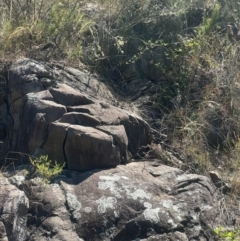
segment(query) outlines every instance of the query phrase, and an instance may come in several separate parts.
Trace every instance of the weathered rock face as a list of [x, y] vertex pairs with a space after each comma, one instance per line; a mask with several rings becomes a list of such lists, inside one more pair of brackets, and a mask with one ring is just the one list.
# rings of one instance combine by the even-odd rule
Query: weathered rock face
[[[31, 200], [30, 205], [27, 225], [29, 241], [35, 241], [60, 240], [64, 241], [95, 240], [110, 240], [119, 241], [142, 240], [146, 241], [169, 240], [175, 241], [196, 240], [215, 240], [213, 231], [213, 227], [217, 212], [216, 191], [207, 177], [191, 174], [185, 174], [179, 169], [162, 165], [155, 161], [138, 162], [120, 166], [107, 170], [95, 170], [82, 173], [71, 171], [65, 171], [64, 175], [55, 180], [55, 184], [47, 185], [36, 185], [36, 178], [19, 185], [26, 192]], [[6, 223], [4, 215], [0, 221]], [[22, 239], [14, 239], [17, 241]]]
[[29, 206], [29, 201], [27, 197], [24, 192], [19, 190], [18, 188], [13, 185], [11, 185], [7, 178], [0, 177], [0, 241], [22, 241], [26, 240], [27, 234], [27, 218]]
[[[193, 174], [186, 174], [179, 169], [165, 166], [160, 164], [161, 160], [149, 160], [126, 164], [129, 159], [138, 155], [139, 150], [150, 143], [152, 139], [150, 129], [147, 123], [139, 117], [112, 105], [114, 98], [109, 89], [93, 77], [82, 71], [70, 68], [65, 69], [60, 66], [40, 63], [27, 59], [23, 59], [11, 65], [5, 73], [4, 81], [0, 81], [0, 92], [4, 94], [0, 95], [0, 159], [10, 150], [19, 151], [36, 155], [48, 154], [50, 158], [56, 160], [60, 163], [66, 162], [69, 170], [65, 170], [62, 175], [55, 178], [54, 183], [47, 185], [40, 179], [32, 176], [31, 167], [28, 176], [22, 167], [17, 167], [16, 171], [10, 172], [0, 179], [0, 241], [70, 241], [106, 241], [130, 241], [134, 240], [151, 241], [164, 240], [195, 241], [209, 241], [216, 240], [213, 231], [217, 213], [217, 192], [210, 182], [208, 178]], [[98, 168], [112, 167], [106, 171]], [[86, 171], [79, 172], [73, 170]]]
[[[113, 103], [114, 97], [105, 85], [99, 82], [93, 77], [79, 70], [68, 68], [64, 70], [58, 67], [40, 63], [27, 59], [22, 59], [11, 65], [6, 75], [6, 83], [8, 90], [0, 106], [0, 116], [11, 116], [13, 120], [12, 126], [7, 126], [4, 122], [0, 122], [0, 140], [5, 138], [9, 141], [6, 149], [32, 154], [41, 148], [52, 160], [56, 160], [60, 163], [66, 162], [69, 169], [82, 170], [88, 170], [96, 168], [116, 166], [120, 163], [125, 163], [132, 157], [136, 156], [140, 148], [150, 143], [152, 139], [151, 133], [148, 124], [139, 117], [105, 102]], [[1, 155], [4, 156], [3, 150]]]

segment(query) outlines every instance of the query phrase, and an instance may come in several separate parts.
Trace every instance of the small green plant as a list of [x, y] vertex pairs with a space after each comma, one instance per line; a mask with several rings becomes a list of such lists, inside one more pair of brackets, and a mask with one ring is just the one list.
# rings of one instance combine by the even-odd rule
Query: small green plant
[[44, 182], [48, 184], [51, 180], [53, 178], [62, 172], [63, 168], [65, 165], [65, 163], [61, 164], [59, 164], [55, 161], [54, 165], [53, 162], [53, 161], [48, 158], [48, 155], [42, 155], [41, 157], [35, 160], [34, 160], [31, 158], [30, 157], [30, 161], [32, 165], [35, 169], [35, 173], [41, 177], [42, 179], [43, 177]]
[[216, 4], [211, 14], [211, 16], [204, 18], [203, 21], [202, 25], [199, 27], [198, 32], [199, 36], [209, 34], [211, 31], [216, 25], [219, 20], [220, 10], [221, 10], [221, 6], [220, 4]]
[[240, 231], [239, 229], [229, 230], [226, 229], [222, 227], [219, 227], [214, 229], [215, 234], [219, 237], [221, 241], [239, 241], [240, 239]]

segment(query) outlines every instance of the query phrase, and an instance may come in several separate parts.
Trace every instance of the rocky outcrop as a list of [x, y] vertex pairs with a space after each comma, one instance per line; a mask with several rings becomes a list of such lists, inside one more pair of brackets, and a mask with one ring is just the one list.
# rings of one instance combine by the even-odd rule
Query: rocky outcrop
[[[0, 126], [0, 157], [4, 157], [9, 150], [27, 153], [35, 155], [48, 154], [51, 160], [55, 160], [59, 163], [67, 162], [67, 169], [50, 184], [46, 184], [41, 178], [34, 174], [31, 166], [17, 166], [13, 171], [9, 170], [0, 177], [0, 241], [45, 241], [50, 240], [57, 241], [99, 241], [103, 240], [122, 241], [139, 240], [146, 241], [169, 240], [173, 241], [216, 240], [213, 230], [218, 210], [217, 196], [218, 192], [207, 177], [194, 174], [186, 174], [182, 170], [160, 164], [163, 158], [159, 155], [154, 155], [161, 159], [135, 161], [135, 157], [151, 143], [152, 137], [149, 125], [137, 115], [116, 107], [114, 97], [109, 89], [94, 77], [83, 71], [52, 64], [45, 64], [26, 59], [22, 59], [10, 65], [4, 72], [0, 87]], [[131, 159], [133, 163], [127, 163]]]
[[114, 103], [114, 97], [106, 86], [95, 78], [83, 71], [71, 68], [65, 68], [55, 65], [45, 64], [26, 59], [22, 59], [12, 64], [5, 73], [6, 86], [8, 90], [0, 106], [0, 115], [5, 117], [10, 115], [12, 122], [7, 125], [3, 122], [0, 122], [0, 139], [7, 143], [8, 148], [1, 152], [3, 157], [6, 151], [11, 150], [30, 154], [34, 154], [40, 148], [42, 153], [48, 154], [50, 159], [58, 161], [60, 163], [66, 162], [69, 169], [82, 170], [88, 170], [96, 168], [116, 166], [121, 163], [125, 163], [130, 159], [137, 156], [141, 147], [150, 144], [152, 139], [149, 125], [138, 116], [123, 110], [108, 103]]
[[[29, 195], [30, 203], [27, 226], [28, 232], [28, 240], [35, 241], [60, 240], [64, 241], [95, 240], [108, 240], [121, 241], [140, 240], [149, 241], [170, 240], [174, 241], [197, 240], [215, 240], [213, 228], [217, 212], [216, 191], [207, 177], [193, 174], [186, 174], [179, 169], [162, 165], [156, 160], [152, 161], [137, 162], [119, 166], [108, 170], [95, 170], [82, 173], [71, 171], [65, 171], [62, 175], [55, 179], [55, 183], [50, 185], [43, 185], [37, 178], [22, 182], [19, 187]], [[19, 168], [16, 175], [21, 176], [23, 172]], [[1, 221], [5, 224], [5, 219], [3, 215]], [[14, 239], [17, 241], [22, 239]]]

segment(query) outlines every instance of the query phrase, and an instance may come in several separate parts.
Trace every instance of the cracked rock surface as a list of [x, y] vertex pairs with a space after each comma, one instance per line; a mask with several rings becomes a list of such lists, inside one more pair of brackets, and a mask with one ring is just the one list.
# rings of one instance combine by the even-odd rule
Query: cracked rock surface
[[42, 149], [41, 153], [48, 154], [50, 159], [56, 160], [60, 163], [66, 162], [68, 168], [76, 170], [90, 170], [95, 168], [110, 167], [126, 162], [133, 157], [137, 156], [141, 147], [150, 144], [152, 139], [149, 125], [140, 117], [109, 104], [113, 102], [114, 98], [107, 86], [82, 71], [70, 68], [62, 68], [41, 63], [28, 59], [22, 59], [10, 65], [8, 70], [5, 73], [6, 89], [2, 103], [0, 106], [0, 119], [7, 120], [8, 116], [12, 121], [0, 122], [0, 138], [2, 145], [0, 149], [2, 158], [10, 150], [31, 154], [36, 153], [36, 150]]
[[[217, 212], [216, 191], [210, 182], [208, 178], [199, 175], [187, 174], [176, 168], [161, 165], [158, 160], [153, 161], [137, 162], [105, 170], [98, 169], [84, 172], [66, 171], [62, 175], [55, 179], [55, 183], [48, 185], [36, 185], [36, 180], [32, 179], [20, 185], [20, 186], [28, 195], [30, 205], [28, 209], [28, 223], [21, 222], [23, 230], [27, 230], [27, 241], [46, 241], [50, 240], [59, 241], [72, 241], [87, 240], [102, 241], [106, 240], [121, 241], [141, 240], [148, 241], [166, 240], [175, 241], [200, 240], [205, 241], [218, 240], [214, 238], [213, 227]], [[3, 215], [0, 220], [0, 229], [3, 222], [7, 235], [13, 227], [7, 222], [8, 218]], [[12, 204], [15, 208], [14, 201], [7, 204], [3, 202], [3, 210], [9, 210]], [[16, 241], [23, 239], [17, 237]], [[11, 188], [17, 189], [13, 185]]]

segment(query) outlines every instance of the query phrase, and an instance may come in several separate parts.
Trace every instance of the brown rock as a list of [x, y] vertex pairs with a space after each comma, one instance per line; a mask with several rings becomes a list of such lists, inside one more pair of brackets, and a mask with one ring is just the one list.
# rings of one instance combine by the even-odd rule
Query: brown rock
[[[26, 96], [27, 100], [24, 106], [23, 111], [23, 117], [21, 125], [22, 127], [22, 135], [24, 135], [24, 147], [23, 151], [27, 153], [31, 153], [37, 148], [42, 146], [47, 139], [47, 129], [50, 124], [55, 121], [59, 119], [66, 111], [65, 107], [52, 101], [39, 99], [38, 94], [27, 94]], [[40, 96], [42, 94], [40, 91]]]
[[80, 93], [80, 92], [65, 84], [59, 84], [55, 87], [50, 88], [50, 91], [56, 101], [61, 104], [67, 106], [72, 106], [90, 104], [94, 103], [92, 100], [85, 95]]
[[[1, 128], [8, 133], [0, 133], [0, 137], [7, 136], [9, 142], [7, 146], [12, 150], [29, 154], [33, 154], [37, 150], [42, 149], [49, 155], [50, 159], [58, 161], [60, 163], [67, 162], [70, 168], [75, 168], [78, 170], [87, 170], [98, 167], [110, 167], [115, 166], [122, 162], [126, 162], [133, 156], [137, 156], [142, 146], [146, 146], [151, 143], [152, 137], [149, 125], [139, 117], [131, 114], [106, 102], [110, 98], [112, 101], [110, 91], [104, 84], [99, 82], [95, 77], [86, 75], [84, 72], [70, 68], [66, 70], [59, 65], [58, 67], [44, 64], [27, 59], [22, 59], [13, 64], [10, 68], [7, 84], [11, 91], [8, 95], [8, 103], [11, 107], [8, 114], [12, 115], [13, 121], [11, 126], [7, 128]], [[102, 97], [97, 101], [99, 95]], [[90, 97], [87, 93], [91, 95], [95, 97]], [[106, 94], [106, 100], [103, 99]]]
[[121, 121], [120, 124], [124, 125], [128, 138], [129, 146], [128, 148], [130, 152], [131, 152], [133, 156], [138, 156], [138, 152], [141, 147], [146, 146], [151, 143], [152, 139], [152, 134], [149, 126], [145, 121], [138, 117], [131, 114], [129, 114], [128, 119], [127, 121], [126, 119]]
[[65, 123], [55, 123], [57, 122], [50, 124], [48, 131], [48, 137], [46, 143], [45, 143], [43, 148], [48, 155], [50, 159], [56, 161], [60, 164], [67, 162], [65, 155], [64, 150], [65, 141], [67, 136], [67, 132], [70, 125]]
[[121, 159], [121, 163], [125, 163], [129, 160], [131, 159], [131, 155], [128, 151], [128, 139], [126, 134], [125, 129], [123, 125], [118, 125], [120, 126], [100, 126], [96, 128], [98, 129], [108, 134], [108, 135], [112, 135], [114, 143], [114, 145], [115, 145], [119, 146]]
[[86, 127], [75, 125], [71, 125], [68, 129], [68, 131], [64, 150], [65, 150], [66, 157], [68, 164], [68, 169], [81, 170], [87, 170], [104, 167], [109, 167], [118, 165], [121, 161], [120, 154], [120, 150], [118, 146], [114, 145], [112, 136], [91, 127]]
[[125, 129], [128, 139], [128, 148], [132, 155], [136, 156], [138, 151], [141, 146], [145, 146], [152, 142], [152, 136], [149, 125], [143, 120], [139, 117], [131, 114], [127, 112], [113, 106], [103, 103], [97, 103], [89, 105], [84, 105], [79, 108], [79, 107], [74, 108], [74, 112], [78, 110], [93, 115], [100, 121], [102, 125], [123, 125]]
[[80, 112], [84, 111], [84, 113], [88, 113], [94, 116], [99, 120], [102, 125], [119, 125], [121, 121], [127, 121], [128, 119], [128, 113], [120, 109], [110, 105], [102, 103], [100, 103], [96, 101], [94, 104], [80, 106], [81, 109], [80, 110], [78, 109], [79, 107], [74, 108], [74, 112], [75, 111], [79, 110]]
[[96, 127], [94, 126], [100, 125], [100, 121], [95, 117], [85, 113], [72, 112], [64, 114], [62, 118], [58, 120], [60, 121], [58, 122], [73, 124], [85, 126]]

